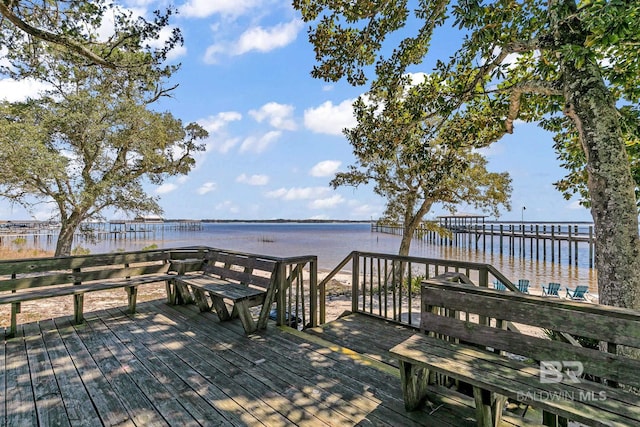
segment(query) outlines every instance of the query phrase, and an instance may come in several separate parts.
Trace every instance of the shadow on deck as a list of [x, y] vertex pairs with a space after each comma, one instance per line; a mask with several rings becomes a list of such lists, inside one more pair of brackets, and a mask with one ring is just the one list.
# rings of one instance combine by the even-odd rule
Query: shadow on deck
[[84, 324], [76, 326], [66, 317], [21, 325], [17, 338], [2, 341], [0, 355], [0, 426], [34, 425], [135, 426], [259, 425], [272, 426], [298, 425], [453, 426], [475, 425], [471, 400], [448, 390], [441, 390], [422, 411], [407, 413], [404, 409], [398, 372], [385, 352], [410, 331], [402, 327], [388, 335], [383, 335], [370, 318], [353, 315], [329, 324], [308, 334], [272, 325], [257, 334], [246, 336], [239, 321], [219, 322], [214, 313], [199, 313], [194, 306], [171, 307], [159, 300], [138, 305], [138, 313], [130, 315], [122, 308], [88, 313]]

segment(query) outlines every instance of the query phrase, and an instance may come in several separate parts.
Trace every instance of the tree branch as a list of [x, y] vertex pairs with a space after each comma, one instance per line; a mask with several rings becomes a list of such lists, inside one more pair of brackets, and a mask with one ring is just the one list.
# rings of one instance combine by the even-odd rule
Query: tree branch
[[57, 34], [40, 29], [30, 25], [18, 17], [4, 2], [0, 1], [0, 13], [19, 29], [32, 36], [45, 41], [63, 46], [80, 55], [92, 61], [96, 64], [110, 68], [115, 69], [115, 65], [107, 61], [82, 45], [70, 39]]
[[506, 133], [513, 134], [513, 124], [519, 113], [522, 93], [530, 93], [551, 96], [558, 96], [563, 95], [561, 91], [555, 87], [552, 83], [543, 81], [534, 81], [530, 82], [525, 82], [517, 84], [510, 89], [511, 93], [509, 109], [507, 117], [505, 121]]

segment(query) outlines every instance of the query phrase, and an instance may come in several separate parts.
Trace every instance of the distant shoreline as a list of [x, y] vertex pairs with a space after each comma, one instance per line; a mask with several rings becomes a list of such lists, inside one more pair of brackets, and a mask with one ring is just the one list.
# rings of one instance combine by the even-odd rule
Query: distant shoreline
[[[314, 224], [319, 223], [371, 223], [371, 220], [351, 220], [329, 219], [318, 220], [312, 219], [259, 219], [255, 220], [243, 219], [203, 219], [198, 220], [204, 223], [310, 223]], [[163, 221], [168, 222], [192, 221], [194, 220], [180, 219], [166, 219]]]

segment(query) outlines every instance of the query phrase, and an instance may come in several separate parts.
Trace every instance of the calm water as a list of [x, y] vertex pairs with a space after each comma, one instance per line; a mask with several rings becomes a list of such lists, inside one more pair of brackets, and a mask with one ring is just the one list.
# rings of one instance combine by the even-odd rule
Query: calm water
[[[163, 248], [198, 245], [278, 256], [317, 255], [320, 270], [331, 270], [353, 250], [395, 254], [399, 248], [400, 236], [371, 232], [369, 224], [310, 224], [216, 223], [204, 224], [201, 231], [172, 231], [157, 232], [152, 238], [102, 241], [93, 246], [81, 241], [80, 246], [89, 248], [92, 253], [140, 249], [151, 244]], [[535, 287], [552, 281], [559, 282], [566, 286], [574, 287], [579, 284], [587, 284], [594, 294], [597, 289], [595, 270], [585, 265], [586, 255], [579, 253], [579, 267], [569, 265], [566, 260], [567, 248], [563, 248], [563, 264], [524, 259], [505, 255], [487, 253], [473, 249], [433, 245], [415, 239], [411, 248], [411, 255], [421, 257], [454, 259], [464, 261], [490, 263], [513, 281], [527, 277]]]

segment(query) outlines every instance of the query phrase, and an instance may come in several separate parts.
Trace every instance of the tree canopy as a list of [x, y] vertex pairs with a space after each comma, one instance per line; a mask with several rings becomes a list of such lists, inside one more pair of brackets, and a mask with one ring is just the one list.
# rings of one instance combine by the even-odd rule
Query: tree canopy
[[195, 164], [194, 154], [205, 149], [199, 141], [208, 133], [196, 123], [185, 125], [170, 113], [157, 111], [152, 108], [157, 100], [169, 94], [175, 86], [167, 86], [168, 79], [179, 66], [165, 65], [166, 53], [182, 41], [179, 31], [173, 30], [167, 40], [159, 40], [162, 31], [168, 28], [168, 18], [173, 11], [155, 12], [152, 22], [136, 16], [109, 1], [44, 1], [40, 2], [0, 1], [0, 44], [4, 58], [0, 72], [15, 79], [32, 78], [44, 83], [46, 88], [39, 97], [16, 103], [0, 102], [0, 159], [5, 166], [0, 172], [0, 196], [31, 209], [41, 203], [52, 204], [62, 224], [55, 255], [66, 255], [70, 253], [75, 231], [83, 221], [99, 217], [106, 208], [137, 214], [162, 212], [157, 199], [144, 190], [145, 183], [160, 184], [169, 176], [187, 174]]
[[[493, 173], [486, 170], [487, 160], [473, 148], [473, 141], [461, 140], [448, 132], [446, 126], [440, 128], [441, 132], [434, 132], [433, 127], [438, 125], [440, 118], [419, 110], [411, 110], [412, 97], [421, 96], [421, 92], [414, 86], [409, 86], [399, 93], [392, 91], [369, 92], [366, 97], [361, 97], [353, 104], [358, 126], [344, 131], [358, 161], [346, 172], [339, 172], [331, 183], [335, 187], [343, 185], [358, 186], [365, 183], [373, 182], [375, 192], [387, 200], [383, 220], [402, 223], [404, 231], [399, 250], [399, 255], [408, 255], [413, 234], [433, 205], [439, 204], [453, 213], [461, 203], [490, 212], [497, 217], [500, 204], [510, 210], [511, 181], [507, 173]], [[457, 120], [446, 121], [447, 125], [457, 126]]]
[[[196, 124], [184, 125], [170, 114], [152, 111], [148, 108], [147, 95], [131, 82], [123, 82], [114, 71], [107, 72], [95, 67], [84, 68], [68, 65], [60, 68], [61, 73], [55, 86], [64, 90], [54, 89], [41, 98], [13, 104], [5, 102], [0, 104], [0, 158], [4, 166], [0, 172], [0, 196], [32, 209], [34, 203], [54, 202], [62, 224], [56, 255], [70, 254], [72, 235], [81, 222], [96, 217], [106, 208], [136, 213], [162, 213], [155, 197], [147, 195], [142, 186], [146, 181], [158, 185], [168, 176], [188, 173], [194, 165], [193, 154], [204, 149], [197, 141], [206, 136], [206, 131]], [[52, 84], [56, 79], [51, 76], [49, 80]]]
[[[567, 134], [575, 132], [583, 155], [591, 210], [595, 226], [599, 295], [602, 303], [640, 309], [640, 245], [635, 190], [625, 139], [626, 118], [637, 117], [640, 94], [640, 65], [639, 50], [640, 3], [617, 0], [529, 0], [459, 1], [442, 0], [406, 1], [294, 0], [294, 5], [311, 25], [309, 36], [315, 50], [317, 63], [312, 72], [313, 76], [333, 81], [344, 78], [354, 85], [365, 85], [371, 76], [371, 87], [393, 87], [410, 71], [415, 71], [428, 56], [437, 30], [445, 26], [459, 28], [461, 40], [458, 49], [445, 58], [438, 58], [432, 73], [445, 83], [437, 92], [426, 91], [421, 98], [416, 97], [413, 109], [437, 113], [444, 117], [456, 114], [462, 118], [459, 134], [464, 137], [488, 124], [492, 130], [485, 133], [487, 144], [514, 130], [515, 119], [545, 123], [546, 119], [558, 117], [568, 119], [556, 131]], [[620, 108], [629, 108], [635, 114], [621, 115]]]
[[[63, 51], [72, 56], [76, 64], [89, 66], [96, 65], [112, 69], [123, 68], [133, 73], [148, 72], [150, 67], [158, 67], [166, 58], [167, 53], [176, 46], [182, 43], [182, 37], [178, 28], [171, 29], [170, 34], [162, 43], [157, 43], [163, 30], [168, 28], [170, 16], [176, 12], [172, 9], [154, 12], [152, 21], [142, 18], [123, 8], [114, 2], [103, 0], [82, 1], [74, 0], [47, 0], [35, 1], [5, 0], [0, 2], [0, 46], [6, 49], [5, 55], [11, 62], [11, 67], [4, 66], [0, 68], [4, 74], [29, 73], [35, 71], [38, 57], [41, 52], [53, 49]], [[159, 67], [169, 71], [172, 67]], [[138, 55], [126, 55], [133, 52]]]

